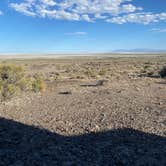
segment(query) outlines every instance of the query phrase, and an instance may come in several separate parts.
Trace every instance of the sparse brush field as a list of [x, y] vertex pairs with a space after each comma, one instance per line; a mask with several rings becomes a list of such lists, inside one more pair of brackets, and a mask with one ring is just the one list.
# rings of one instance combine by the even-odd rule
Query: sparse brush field
[[139, 166], [144, 165], [156, 165], [161, 166], [166, 164], [166, 79], [166, 56], [159, 57], [129, 58], [80, 58], [17, 60], [0, 60], [0, 114], [1, 118], [0, 125], [0, 165], [63, 165], [67, 166], [74, 165], [114, 165], [135, 165]]

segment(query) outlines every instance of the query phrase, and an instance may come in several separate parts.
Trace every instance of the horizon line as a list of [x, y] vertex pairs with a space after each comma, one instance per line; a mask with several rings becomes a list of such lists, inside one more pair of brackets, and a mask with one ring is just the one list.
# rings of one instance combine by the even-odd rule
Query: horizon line
[[150, 51], [136, 51], [128, 50], [124, 51], [126, 50], [122, 51], [124, 50], [120, 51], [121, 50], [117, 51], [119, 50], [115, 51], [100, 51], [96, 52], [92, 51], [88, 51], [74, 52], [11, 52], [13, 53], [9, 52], [0, 52], [0, 56], [10, 55], [14, 55], [12, 56], [17, 55], [81, 55], [85, 54], [83, 55], [96, 54], [158, 54], [156, 53], [162, 54], [166, 54], [166, 50], [158, 50], [154, 51], [156, 50], [152, 51], [154, 50]]

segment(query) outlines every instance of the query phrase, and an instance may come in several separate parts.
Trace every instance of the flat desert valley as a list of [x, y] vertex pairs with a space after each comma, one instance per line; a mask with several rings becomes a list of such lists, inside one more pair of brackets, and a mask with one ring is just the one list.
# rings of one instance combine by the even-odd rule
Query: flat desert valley
[[42, 58], [18, 58], [14, 59], [8, 58], [1, 58], [0, 64], [14, 64], [24, 66], [26, 76], [32, 76], [37, 73], [42, 75], [46, 84], [45, 91], [37, 93], [29, 92], [24, 92], [7, 101], [0, 103], [0, 165], [9, 166], [21, 166], [25, 165], [40, 166], [53, 166], [57, 165], [72, 166], [87, 166], [91, 165], [98, 166], [126, 166], [130, 165], [137, 166], [162, 166], [166, 165], [166, 79], [159, 76], [159, 72], [166, 64], [166, 55], [153, 56], [111, 57], [107, 56], [103, 57], [99, 56], [86, 57]]

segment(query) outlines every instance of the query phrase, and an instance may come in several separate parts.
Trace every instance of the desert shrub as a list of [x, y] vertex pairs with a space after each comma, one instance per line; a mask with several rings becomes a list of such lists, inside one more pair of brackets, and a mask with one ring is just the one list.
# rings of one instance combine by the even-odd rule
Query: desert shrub
[[0, 80], [5, 83], [8, 84], [14, 84], [16, 83], [24, 77], [24, 71], [22, 67], [21, 66], [9, 65], [1, 65], [0, 68]]
[[96, 71], [88, 68], [84, 73], [87, 77], [88, 75], [88, 78], [96, 78], [97, 76], [97, 75]]
[[159, 72], [160, 77], [165, 78], [166, 78], [166, 66], [164, 66]]
[[151, 65], [145, 65], [144, 68], [145, 70], [151, 67], [149, 66]]
[[9, 99], [10, 99], [15, 96], [19, 93], [19, 87], [16, 86], [12, 84], [5, 84], [1, 89], [1, 94], [0, 92], [1, 96], [1, 100], [4, 100], [2, 101]]
[[150, 77], [152, 77], [154, 75], [154, 71], [149, 71], [148, 73], [147, 71], [147, 76]]
[[141, 74], [142, 73], [144, 74], [148, 72], [145, 70], [141, 70]]
[[107, 71], [105, 69], [101, 69], [98, 74], [101, 76], [105, 76]]
[[23, 91], [32, 91], [36, 92], [41, 91], [44, 89], [44, 81], [41, 79], [43, 78], [35, 77], [33, 78], [35, 79], [29, 78], [28, 79], [25, 75], [25, 72], [23, 68], [24, 67], [14, 65], [4, 64], [6, 65], [2, 64], [4, 65], [0, 65], [0, 100], [3, 101], [10, 99], [18, 94]]
[[61, 74], [60, 73], [56, 73], [55, 77], [54, 75], [54, 80], [57, 80], [61, 78]]
[[84, 79], [85, 77], [81, 75], [77, 75], [76, 78], [77, 79]]
[[31, 78], [25, 78], [21, 79], [21, 80], [17, 82], [17, 86], [19, 87], [21, 91], [28, 91], [32, 89], [32, 83]]
[[46, 87], [46, 86], [42, 77], [43, 76], [37, 75], [35, 75], [33, 80], [32, 83], [32, 91], [37, 92], [44, 91]]
[[2, 100], [6, 100], [11, 98], [17, 94], [18, 94], [20, 89], [19, 90], [19, 86], [17, 86], [17, 84], [24, 76], [24, 71], [22, 67], [21, 66], [9, 65], [1, 65], [0, 68], [0, 99]]

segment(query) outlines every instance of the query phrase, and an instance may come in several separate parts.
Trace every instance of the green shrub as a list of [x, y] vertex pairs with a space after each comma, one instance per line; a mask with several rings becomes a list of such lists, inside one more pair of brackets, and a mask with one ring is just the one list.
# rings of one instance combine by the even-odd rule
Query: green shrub
[[28, 91], [32, 89], [32, 82], [30, 78], [25, 78], [21, 79], [20, 81], [18, 81], [16, 85], [20, 88], [21, 91]]
[[11, 65], [7, 64], [3, 65], [5, 64], [1, 65], [0, 66], [0, 100], [3, 101], [10, 99], [18, 94], [23, 91], [32, 91], [36, 92], [43, 91], [45, 87], [45, 85], [43, 79], [40, 77], [36, 76], [32, 79], [33, 78], [27, 78], [25, 75], [25, 73], [23, 67], [19, 66]]
[[101, 76], [105, 76], [107, 71], [105, 69], [101, 69], [98, 74]]
[[35, 74], [34, 79], [32, 82], [32, 91], [36, 92], [45, 91], [46, 86], [43, 80], [43, 79], [40, 75], [36, 75]]
[[0, 65], [0, 100], [5, 100], [10, 99], [14, 96], [19, 93], [19, 86], [17, 86], [17, 84], [24, 76], [24, 71], [22, 67], [21, 66], [9, 65]]
[[87, 76], [89, 77], [87, 78], [96, 78], [97, 76], [97, 75], [96, 71], [93, 70], [89, 68], [90, 69], [88, 69], [83, 73]]
[[4, 82], [8, 84], [13, 84], [17, 83], [17, 81], [21, 80], [24, 76], [24, 71], [22, 67], [21, 66], [9, 65], [1, 65], [0, 68], [0, 79]]
[[16, 86], [11, 84], [7, 84], [3, 86], [1, 90], [1, 100], [4, 100], [2, 101], [9, 99], [10, 99], [15, 96], [19, 93], [19, 87]]
[[166, 78], [166, 66], [164, 66], [159, 72], [160, 77], [165, 78]]
[[148, 73], [147, 71], [147, 76], [151, 77], [152, 76], [154, 75], [154, 71], [149, 71]]
[[149, 65], [145, 65], [144, 68], [145, 70], [151, 67]]

